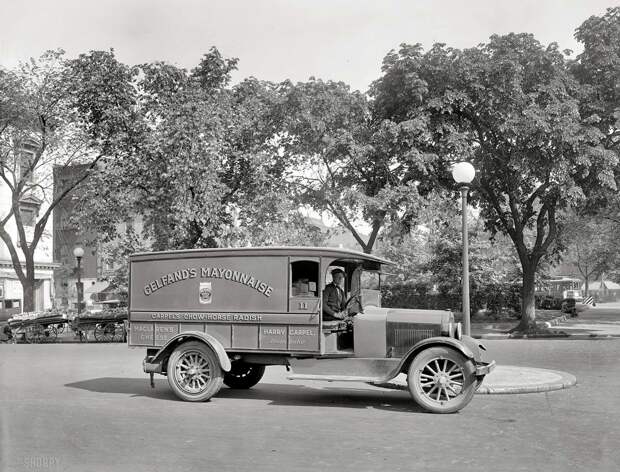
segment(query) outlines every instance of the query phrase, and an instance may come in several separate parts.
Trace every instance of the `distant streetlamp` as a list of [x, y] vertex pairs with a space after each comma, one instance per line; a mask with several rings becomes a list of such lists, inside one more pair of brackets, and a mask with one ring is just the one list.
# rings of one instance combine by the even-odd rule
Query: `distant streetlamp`
[[77, 280], [76, 284], [77, 294], [77, 300], [78, 304], [77, 313], [79, 315], [81, 314], [83, 295], [83, 284], [81, 281], [81, 260], [84, 254], [83, 248], [78, 246], [74, 248], [73, 253], [76, 258], [77, 262]]
[[462, 264], [463, 268], [462, 285], [463, 326], [464, 334], [471, 335], [470, 320], [469, 280], [468, 247], [467, 216], [467, 198], [469, 186], [475, 176], [475, 169], [469, 162], [461, 162], [453, 165], [452, 170], [452, 175], [461, 192], [462, 208]]

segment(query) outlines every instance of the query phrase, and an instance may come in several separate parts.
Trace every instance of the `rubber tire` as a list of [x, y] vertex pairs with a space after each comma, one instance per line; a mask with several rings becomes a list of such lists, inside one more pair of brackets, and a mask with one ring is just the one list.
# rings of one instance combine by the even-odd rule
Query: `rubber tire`
[[263, 377], [265, 370], [265, 365], [249, 364], [242, 361], [234, 361], [231, 365], [231, 371], [224, 374], [224, 384], [233, 389], [249, 389], [258, 383]]
[[[477, 387], [477, 380], [475, 374], [475, 367], [473, 362], [455, 350], [444, 346], [435, 346], [424, 350], [417, 355], [412, 362], [408, 370], [407, 381], [410, 393], [414, 401], [425, 410], [430, 412], [443, 414], [454, 413], [465, 407], [472, 399]], [[461, 393], [453, 399], [443, 402], [438, 402], [427, 397], [416, 384], [416, 374], [434, 359], [447, 359], [459, 365], [463, 372], [464, 379]]]
[[[215, 353], [205, 343], [198, 341], [190, 341], [183, 343], [174, 350], [167, 363], [167, 376], [169, 384], [176, 396], [185, 401], [194, 402], [201, 402], [206, 401], [219, 392], [222, 386], [223, 380], [222, 371], [219, 360]], [[184, 391], [177, 383], [175, 376], [176, 366], [181, 357], [189, 351], [197, 351], [207, 360], [212, 373], [211, 377], [206, 386], [200, 393], [194, 394]]]

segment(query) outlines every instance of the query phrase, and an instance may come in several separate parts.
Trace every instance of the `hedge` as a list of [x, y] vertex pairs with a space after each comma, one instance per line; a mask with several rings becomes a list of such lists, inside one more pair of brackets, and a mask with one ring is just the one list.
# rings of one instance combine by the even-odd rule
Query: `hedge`
[[[386, 307], [449, 310], [457, 312], [462, 311], [462, 300], [460, 291], [448, 293], [428, 292], [424, 288], [406, 284], [395, 284], [382, 287], [382, 306]], [[506, 315], [517, 317], [520, 312], [521, 304], [520, 286], [515, 284], [490, 284], [483, 287], [474, 287], [470, 293], [470, 310], [473, 315], [482, 310], [492, 317], [500, 318]]]

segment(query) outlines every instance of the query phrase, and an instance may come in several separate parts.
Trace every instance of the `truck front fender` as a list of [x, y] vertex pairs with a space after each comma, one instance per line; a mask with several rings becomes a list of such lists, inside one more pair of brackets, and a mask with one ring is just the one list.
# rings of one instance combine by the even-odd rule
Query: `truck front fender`
[[417, 354], [427, 348], [435, 346], [446, 346], [452, 348], [461, 353], [466, 357], [477, 363], [481, 361], [481, 356], [477, 342], [469, 336], [463, 335], [461, 340], [447, 337], [433, 337], [424, 339], [413, 346], [403, 357], [394, 373], [395, 376], [402, 372], [406, 372], [410, 364]]
[[[162, 363], [177, 346], [183, 342], [190, 340], [197, 340], [206, 344], [217, 356], [221, 367], [226, 372], [231, 371], [231, 362], [222, 344], [214, 337], [204, 332], [196, 331], [187, 331], [176, 335], [166, 342], [152, 358], [147, 360], [145, 365], [150, 369], [146, 372], [157, 372], [161, 373], [162, 369]], [[160, 366], [158, 370], [155, 366]]]

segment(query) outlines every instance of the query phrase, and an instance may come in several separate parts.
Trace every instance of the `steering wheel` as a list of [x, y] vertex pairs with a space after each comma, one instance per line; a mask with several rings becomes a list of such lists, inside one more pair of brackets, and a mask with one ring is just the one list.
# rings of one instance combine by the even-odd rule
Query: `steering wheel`
[[361, 289], [358, 289], [354, 291], [345, 303], [345, 308], [347, 308], [352, 302], [357, 301], [359, 304], [360, 300], [360, 297]]

